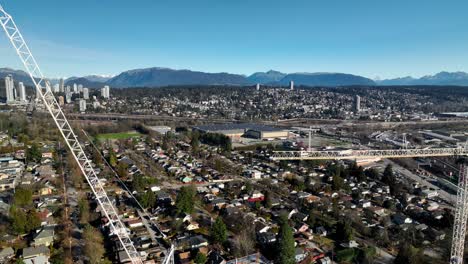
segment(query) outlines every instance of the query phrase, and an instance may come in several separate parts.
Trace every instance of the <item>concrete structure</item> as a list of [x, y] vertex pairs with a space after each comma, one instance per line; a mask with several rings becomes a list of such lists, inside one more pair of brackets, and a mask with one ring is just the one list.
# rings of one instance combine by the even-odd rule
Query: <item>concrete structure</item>
[[6, 99], [6, 102], [9, 103], [13, 103], [15, 100], [14, 84], [13, 77], [10, 75], [9, 75], [5, 77]]
[[169, 132], [172, 131], [172, 128], [168, 126], [149, 126], [151, 127], [147, 127], [151, 130], [159, 133], [163, 135], [164, 135]]
[[104, 98], [108, 99], [110, 96], [110, 87], [106, 85], [106, 87], [105, 85], [102, 89], [101, 87], [101, 96]]
[[193, 127], [193, 129], [206, 133], [217, 133], [225, 135], [229, 137], [234, 140], [239, 138], [243, 136], [246, 137], [261, 139], [288, 138], [289, 132], [286, 130], [279, 128], [249, 123], [242, 123], [240, 124], [232, 124], [210, 125], [205, 125]]
[[359, 95], [356, 95], [355, 98], [354, 106], [354, 110], [357, 114], [358, 113], [361, 111], [361, 107], [360, 102], [361, 104], [361, 99]]
[[80, 94], [83, 90], [83, 85], [79, 84], [78, 87], [78, 91]]
[[290, 81], [290, 85], [288, 86], [290, 86], [290, 90], [294, 90], [294, 81]]
[[72, 94], [73, 93], [69, 92], [67, 94], [66, 92], [65, 100], [67, 104], [70, 103], [71, 103], [72, 99]]
[[77, 93], [78, 91], [78, 87], [76, 83], [74, 83], [73, 86], [73, 93]]
[[65, 101], [63, 96], [59, 96], [58, 98], [58, 102], [60, 106], [63, 106], [65, 102]]
[[79, 108], [80, 112], [85, 112], [86, 110], [86, 100], [82, 99], [80, 99], [79, 102]]
[[60, 90], [60, 85], [58, 84], [54, 84], [53, 87], [53, 91], [54, 93], [58, 93]]
[[65, 92], [64, 80], [62, 77], [59, 82], [59, 92], [63, 92], [61, 93]]
[[256, 89], [257, 91], [260, 90], [260, 84], [258, 82], [256, 85]]
[[83, 88], [82, 92], [83, 90], [83, 99], [88, 100], [89, 100], [89, 89], [87, 88]]
[[19, 95], [19, 99], [21, 102], [25, 102], [27, 101], [26, 96], [25, 86], [24, 86], [23, 82], [19, 82], [18, 87]]

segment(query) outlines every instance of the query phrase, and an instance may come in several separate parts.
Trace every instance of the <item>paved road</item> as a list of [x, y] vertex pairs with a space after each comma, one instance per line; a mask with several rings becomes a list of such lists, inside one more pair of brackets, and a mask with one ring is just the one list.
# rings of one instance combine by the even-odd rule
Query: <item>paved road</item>
[[393, 165], [392, 166], [394, 171], [399, 173], [404, 176], [414, 181], [419, 183], [422, 186], [435, 189], [439, 192], [439, 197], [445, 200], [451, 204], [454, 205], [456, 201], [456, 195], [453, 195], [441, 189], [437, 186], [433, 184], [419, 176], [390, 160], [384, 160], [384, 163]]

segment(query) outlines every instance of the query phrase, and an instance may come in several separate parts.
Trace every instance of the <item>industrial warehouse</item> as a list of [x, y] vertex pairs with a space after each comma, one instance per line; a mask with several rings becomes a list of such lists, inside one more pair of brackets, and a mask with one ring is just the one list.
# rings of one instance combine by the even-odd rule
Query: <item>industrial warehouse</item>
[[238, 140], [242, 137], [253, 138], [263, 140], [284, 139], [288, 138], [289, 134], [288, 130], [281, 128], [249, 123], [240, 123], [238, 124], [217, 124], [197, 126], [193, 127], [194, 130], [197, 130], [203, 133], [217, 133], [225, 135], [229, 137], [234, 141]]

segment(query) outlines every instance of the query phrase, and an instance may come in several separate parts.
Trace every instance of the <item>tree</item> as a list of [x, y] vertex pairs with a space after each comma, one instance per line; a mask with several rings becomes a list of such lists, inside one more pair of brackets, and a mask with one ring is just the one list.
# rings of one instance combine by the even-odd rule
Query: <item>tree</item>
[[19, 234], [22, 234], [26, 232], [27, 217], [25, 213], [22, 210], [18, 209], [14, 206], [13, 205], [10, 209], [10, 218], [12, 223], [11, 228], [12, 226], [13, 231]]
[[34, 143], [30, 146], [32, 147], [27, 148], [26, 153], [26, 157], [27, 161], [40, 162], [42, 158], [42, 153], [39, 147], [36, 143]]
[[117, 159], [116, 154], [112, 147], [110, 147], [109, 152], [109, 164], [113, 167], [115, 167], [117, 164]]
[[423, 263], [422, 252], [418, 249], [414, 247], [414, 246], [407, 243], [403, 243], [405, 244], [402, 244], [398, 253], [393, 263], [396, 264], [418, 264]]
[[194, 263], [199, 264], [204, 264], [207, 262], [207, 258], [206, 255], [200, 252], [199, 251], [194, 259]]
[[96, 148], [93, 148], [92, 151], [92, 157], [93, 163], [97, 165], [98, 166], [102, 165], [102, 161], [100, 153]]
[[348, 221], [339, 221], [336, 227], [336, 236], [339, 241], [349, 241], [353, 239], [354, 231]]
[[185, 213], [190, 214], [193, 212], [194, 208], [194, 201], [196, 193], [196, 190], [194, 186], [183, 186], [180, 190], [177, 196], [176, 201], [176, 207], [179, 213]]
[[123, 162], [119, 162], [117, 166], [117, 174], [122, 178], [126, 178], [128, 175], [128, 170], [127, 172], [128, 166], [128, 165]]
[[199, 149], [199, 143], [200, 145], [199, 139], [199, 135], [198, 131], [193, 131], [191, 135], [191, 142], [190, 142], [192, 150], [195, 153], [197, 153]]
[[239, 234], [234, 237], [232, 245], [232, 251], [236, 257], [241, 257], [249, 254], [252, 253], [252, 249], [255, 248], [256, 243], [255, 240], [255, 231], [250, 230], [247, 228], [242, 230]]
[[84, 224], [89, 222], [90, 215], [89, 210], [90, 212], [89, 204], [87, 200], [83, 198], [79, 200], [78, 205], [80, 221], [81, 224]]
[[266, 191], [265, 194], [264, 204], [265, 208], [271, 208], [272, 206], [272, 199], [271, 195], [272, 196], [270, 191]]
[[37, 212], [35, 208], [34, 208], [30, 210], [27, 215], [28, 215], [28, 220], [26, 226], [26, 230], [29, 231], [39, 228], [41, 225], [41, 221]]
[[287, 217], [283, 216], [280, 222], [279, 236], [277, 244], [277, 263], [284, 264], [292, 264], [296, 263], [295, 260], [295, 249], [293, 233], [292, 228], [288, 225]]
[[377, 179], [379, 175], [379, 173], [375, 168], [371, 168], [367, 170], [366, 169], [365, 173], [368, 178], [373, 179]]
[[30, 189], [22, 188], [24, 187], [19, 187], [15, 189], [14, 200], [14, 204], [19, 207], [25, 207], [31, 205], [33, 201], [32, 198], [32, 192]]
[[388, 164], [385, 169], [383, 175], [382, 181], [388, 184], [390, 184], [393, 180], [393, 176], [394, 178], [392, 166], [391, 164]]
[[156, 197], [154, 193], [150, 190], [141, 195], [139, 201], [140, 203], [144, 208], [153, 207], [156, 202]]
[[86, 225], [83, 232], [83, 238], [85, 243], [84, 250], [84, 254], [88, 257], [89, 261], [89, 263], [94, 264], [100, 263], [102, 258], [103, 258], [105, 251], [103, 244], [103, 238], [101, 233], [95, 228], [90, 225]]
[[344, 180], [340, 176], [336, 175], [332, 177], [333, 182], [332, 183], [332, 189], [335, 191], [341, 190], [343, 188], [344, 184]]
[[13, 231], [19, 234], [23, 234], [40, 227], [41, 223], [38, 215], [35, 209], [33, 209], [27, 212], [20, 208], [15, 207], [17, 206], [12, 206], [10, 209], [10, 219], [12, 223], [11, 227], [12, 227]]
[[224, 243], [227, 239], [227, 228], [221, 217], [218, 217], [213, 225], [211, 229], [211, 237], [214, 243], [218, 243], [220, 244]]

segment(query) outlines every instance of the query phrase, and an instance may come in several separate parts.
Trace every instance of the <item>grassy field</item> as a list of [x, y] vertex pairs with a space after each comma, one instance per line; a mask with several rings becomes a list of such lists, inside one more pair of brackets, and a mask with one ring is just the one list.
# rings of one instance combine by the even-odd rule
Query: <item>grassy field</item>
[[141, 135], [137, 132], [125, 132], [121, 133], [116, 133], [100, 134], [95, 137], [99, 140], [110, 140], [127, 139], [137, 137], [138, 137]]

